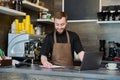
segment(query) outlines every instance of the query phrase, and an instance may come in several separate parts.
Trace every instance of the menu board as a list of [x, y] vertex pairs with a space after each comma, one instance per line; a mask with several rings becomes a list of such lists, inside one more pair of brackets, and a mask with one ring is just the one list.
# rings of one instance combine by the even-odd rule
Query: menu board
[[99, 0], [62, 0], [63, 2], [62, 1], [63, 5], [62, 3], [63, 8], [62, 6], [63, 11], [65, 11], [66, 12], [68, 16], [68, 20], [84, 20], [97, 19], [97, 13], [99, 10]]

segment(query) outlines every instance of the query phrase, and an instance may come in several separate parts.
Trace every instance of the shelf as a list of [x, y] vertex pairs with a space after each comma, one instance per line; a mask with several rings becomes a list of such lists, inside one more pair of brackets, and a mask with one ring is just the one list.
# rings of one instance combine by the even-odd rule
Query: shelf
[[0, 7], [0, 13], [2, 13], [14, 16], [25, 16], [27, 14], [23, 12], [22, 12], [12, 9], [1, 6]]
[[[97, 22], [97, 20], [68, 20], [68, 23], [75, 22]], [[49, 19], [37, 19], [37, 22], [49, 22], [54, 23], [54, 21]]]
[[97, 22], [97, 20], [96, 19], [92, 19], [90, 20], [68, 20], [67, 22], [71, 23], [72, 22], [82, 22], [80, 23], [87, 22]]
[[97, 23], [102, 24], [113, 23], [120, 23], [120, 21], [97, 21]]
[[48, 9], [42, 6], [37, 5], [28, 1], [22, 1], [23, 5], [23, 7], [26, 7], [36, 11], [40, 11], [41, 9], [45, 11], [50, 11]]
[[53, 26], [54, 22], [54, 21], [50, 19], [36, 19], [38, 20], [34, 20], [40, 23], [47, 24], [52, 24]]
[[37, 22], [49, 22], [53, 23], [53, 20], [49, 19], [37, 19]]
[[[26, 13], [12, 9], [6, 7], [0, 6], [0, 13], [6, 14], [14, 16], [25, 16], [26, 14]], [[40, 9], [47, 11], [48, 11], [48, 9], [41, 6], [39, 6], [30, 2], [26, 1], [23, 1], [23, 6], [37, 11], [40, 11]]]

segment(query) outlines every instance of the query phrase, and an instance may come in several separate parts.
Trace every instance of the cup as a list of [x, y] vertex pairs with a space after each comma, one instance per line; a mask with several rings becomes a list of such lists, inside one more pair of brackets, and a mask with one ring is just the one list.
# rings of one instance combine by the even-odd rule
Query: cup
[[104, 66], [108, 69], [117, 69], [117, 64], [115, 63], [109, 63]]

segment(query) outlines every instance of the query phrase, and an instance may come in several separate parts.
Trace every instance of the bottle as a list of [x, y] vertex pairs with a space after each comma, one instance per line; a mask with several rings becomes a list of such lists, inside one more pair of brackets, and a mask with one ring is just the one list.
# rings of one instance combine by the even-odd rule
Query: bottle
[[22, 0], [15, 0], [13, 3], [13, 9], [20, 11], [22, 11]]
[[0, 60], [5, 60], [6, 58], [6, 57], [3, 50], [1, 48], [0, 51]]
[[32, 3], [36, 3], [38, 1], [36, 0], [31, 0]]
[[38, 18], [40, 18], [41, 20], [42, 16], [42, 12], [41, 10], [38, 14]]
[[42, 19], [46, 19], [47, 17], [47, 11], [43, 11], [42, 14]]
[[11, 33], [16, 33], [16, 27], [15, 20], [11, 25]]
[[10, 0], [4, 0], [4, 7], [10, 8]]

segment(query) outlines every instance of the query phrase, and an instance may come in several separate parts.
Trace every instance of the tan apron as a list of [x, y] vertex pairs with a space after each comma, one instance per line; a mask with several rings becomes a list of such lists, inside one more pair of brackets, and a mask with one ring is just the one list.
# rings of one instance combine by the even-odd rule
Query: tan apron
[[57, 43], [56, 40], [56, 30], [54, 33], [54, 42], [53, 49], [52, 58], [52, 62], [54, 65], [67, 66], [73, 66], [73, 60], [71, 52], [71, 47], [70, 40], [67, 30], [66, 32], [68, 43]]

